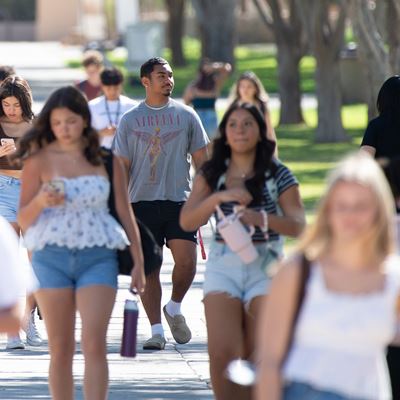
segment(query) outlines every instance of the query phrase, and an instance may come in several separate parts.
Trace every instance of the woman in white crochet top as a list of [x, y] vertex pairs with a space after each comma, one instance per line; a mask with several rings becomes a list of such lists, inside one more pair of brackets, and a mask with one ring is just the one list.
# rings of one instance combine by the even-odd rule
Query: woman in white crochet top
[[[393, 254], [395, 247], [393, 219], [395, 210], [389, 187], [380, 168], [372, 158], [364, 154], [356, 154], [344, 159], [331, 173], [326, 191], [318, 207], [314, 223], [307, 229], [298, 247], [297, 255], [283, 262], [275, 278], [265, 307], [258, 340], [260, 363], [256, 399], [280, 400], [384, 400], [391, 399], [390, 385], [385, 357], [386, 346], [395, 338], [399, 312], [400, 265], [398, 257]], [[305, 286], [305, 292], [294, 328], [292, 327], [300, 285], [301, 267], [300, 254], [304, 254], [310, 262], [310, 271]]]
[[21, 139], [15, 157], [23, 162], [22, 185], [18, 221], [25, 233], [26, 246], [33, 252], [32, 264], [40, 286], [36, 296], [47, 330], [50, 354], [49, 383], [51, 395], [54, 400], [74, 398], [72, 364], [75, 348], [75, 334], [76, 312], [80, 314], [82, 323], [81, 346], [85, 362], [84, 385], [84, 398], [94, 400], [107, 398], [108, 370], [106, 355], [106, 332], [116, 296], [118, 269], [116, 251], [129, 245], [135, 266], [132, 273], [131, 286], [141, 292], [144, 288], [145, 282], [141, 244], [138, 228], [128, 200], [125, 171], [119, 158], [114, 156], [113, 181], [116, 209], [123, 227], [110, 215], [108, 207], [110, 184], [103, 161], [97, 133], [91, 126], [90, 111], [85, 97], [75, 87], [69, 86], [56, 90], [47, 101], [32, 129]]

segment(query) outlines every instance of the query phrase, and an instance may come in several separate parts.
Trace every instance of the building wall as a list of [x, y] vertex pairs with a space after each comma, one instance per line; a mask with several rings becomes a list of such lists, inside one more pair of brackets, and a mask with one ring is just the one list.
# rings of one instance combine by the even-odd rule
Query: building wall
[[0, 21], [0, 41], [31, 41], [35, 40], [35, 22], [26, 21], [22, 22], [16, 21]]
[[80, 13], [79, 4], [79, 0], [58, 1], [50, 0], [37, 0], [36, 11], [36, 40], [62, 40], [66, 37], [72, 34], [75, 34], [79, 23]]

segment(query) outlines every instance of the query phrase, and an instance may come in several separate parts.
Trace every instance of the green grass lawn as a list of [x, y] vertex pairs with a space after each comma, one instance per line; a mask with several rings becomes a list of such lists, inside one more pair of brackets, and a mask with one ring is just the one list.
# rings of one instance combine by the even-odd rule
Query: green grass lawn
[[[291, 126], [276, 127], [279, 147], [279, 158], [293, 171], [300, 183], [300, 188], [303, 200], [308, 214], [312, 213], [316, 202], [320, 197], [323, 191], [325, 178], [328, 171], [334, 166], [335, 162], [351, 151], [356, 151], [359, 147], [366, 124], [367, 118], [367, 107], [364, 105], [353, 105], [349, 106], [344, 106], [342, 111], [343, 121], [346, 130], [351, 139], [349, 142], [343, 143], [328, 144], [314, 143], [314, 129], [316, 125], [316, 110], [306, 110], [304, 114], [307, 124]], [[275, 123], [278, 119], [278, 113], [274, 112], [272, 116]]]

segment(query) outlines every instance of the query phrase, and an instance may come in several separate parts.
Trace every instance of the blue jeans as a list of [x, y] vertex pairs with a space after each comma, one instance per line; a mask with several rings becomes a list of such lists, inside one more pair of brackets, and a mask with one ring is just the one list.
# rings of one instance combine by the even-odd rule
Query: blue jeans
[[210, 109], [196, 109], [196, 111], [200, 118], [204, 128], [210, 140], [211, 140], [217, 135], [218, 123], [217, 116], [216, 112], [214, 108]]
[[20, 180], [15, 178], [4, 175], [0, 175], [0, 215], [4, 217], [8, 222], [16, 222], [17, 218], [17, 211], [19, 203], [20, 191]]
[[80, 249], [71, 249], [54, 245], [47, 245], [41, 250], [33, 251], [32, 264], [34, 272], [40, 284], [40, 289], [48, 289], [67, 288], [80, 289], [78, 288], [94, 285], [105, 285], [117, 289], [118, 281], [117, 282], [118, 268], [116, 256], [116, 251], [103, 247], [96, 247]]
[[267, 295], [271, 279], [267, 275], [265, 271], [264, 266], [268, 261], [271, 256], [266, 244], [255, 244], [259, 256], [256, 260], [249, 264], [244, 264], [236, 253], [232, 252], [228, 246], [222, 242], [213, 241], [209, 253], [204, 278], [203, 291], [204, 297], [210, 293], [228, 293], [231, 297], [240, 299], [243, 304], [249, 304], [254, 297]]
[[283, 400], [363, 400], [365, 399], [351, 397], [351, 398], [340, 394], [328, 391], [317, 389], [307, 384], [298, 382], [290, 382], [284, 389]]

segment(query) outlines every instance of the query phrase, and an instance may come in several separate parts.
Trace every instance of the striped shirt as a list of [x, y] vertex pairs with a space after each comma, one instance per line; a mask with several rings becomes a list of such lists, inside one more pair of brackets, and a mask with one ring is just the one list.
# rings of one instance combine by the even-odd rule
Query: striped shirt
[[[278, 200], [281, 194], [294, 185], [298, 185], [298, 181], [289, 169], [277, 160], [273, 160], [276, 166], [276, 170], [273, 177], [271, 172], [267, 172], [263, 193], [262, 204], [251, 206], [249, 208], [256, 211], [259, 211], [263, 209], [269, 214], [280, 215], [280, 210]], [[234, 202], [228, 202], [219, 204], [221, 209], [226, 216], [233, 212], [233, 207], [239, 203]], [[257, 227], [252, 237], [252, 241], [266, 241], [264, 233]], [[269, 241], [280, 241], [280, 234], [270, 229], [268, 231]], [[225, 175], [221, 176], [217, 190], [225, 190]], [[217, 229], [215, 236], [215, 240], [222, 241], [223, 239]], [[216, 222], [218, 223], [219, 219], [217, 214], [215, 213]], [[270, 192], [276, 189], [276, 194]]]

